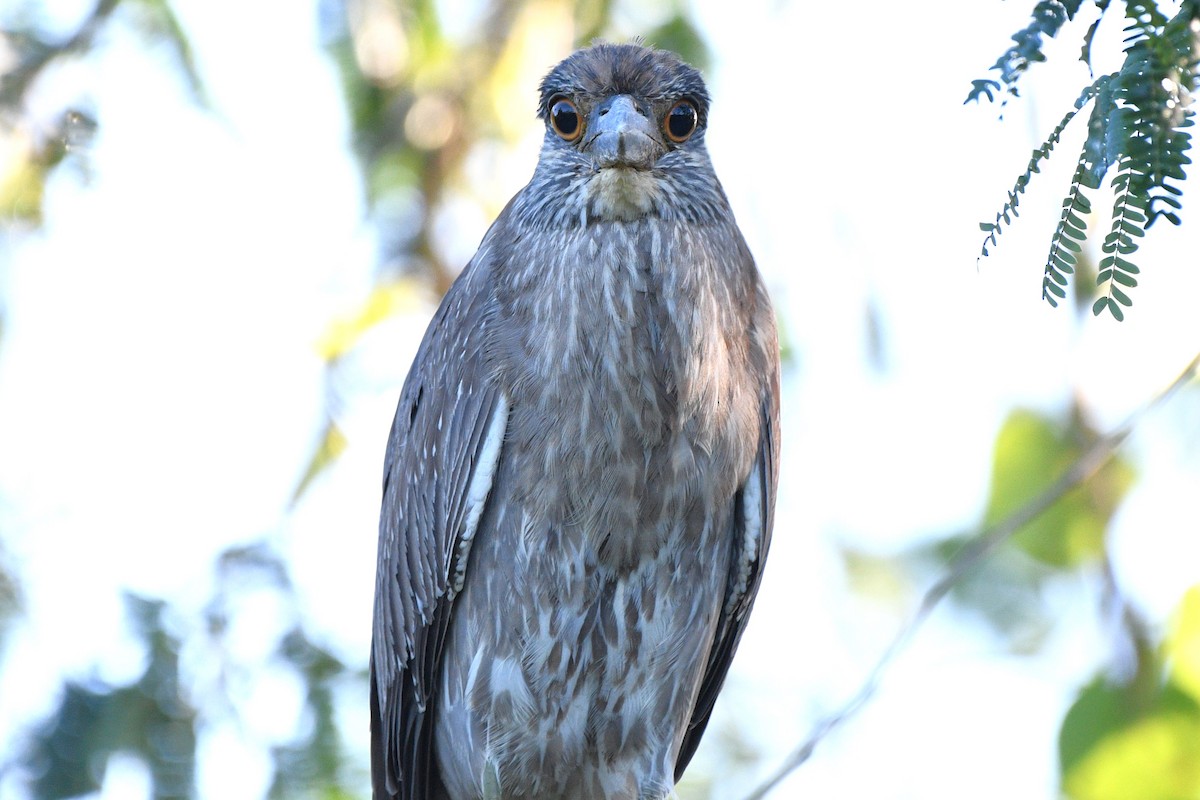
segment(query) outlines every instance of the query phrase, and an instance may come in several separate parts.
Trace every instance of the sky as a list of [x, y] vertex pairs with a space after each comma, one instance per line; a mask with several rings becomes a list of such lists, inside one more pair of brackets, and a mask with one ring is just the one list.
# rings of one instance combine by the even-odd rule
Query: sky
[[[5, 242], [0, 270], [6, 324], [0, 354], [0, 531], [22, 577], [27, 616], [0, 654], [0, 752], [10, 748], [23, 724], [51, 710], [61, 675], [118, 681], [140, 674], [142, 654], [124, 625], [121, 590], [168, 597], [185, 613], [199, 614], [213, 589], [212, 556], [224, 548], [268, 537], [289, 557], [307, 630], [349, 664], [364, 665], [368, 649], [380, 468], [396, 395], [433, 305], [413, 310], [371, 330], [345, 369], [349, 392], [337, 414], [350, 442], [339, 463], [285, 514], [325, 414], [326, 378], [316, 343], [333, 319], [353, 313], [372, 287], [378, 241], [368, 223], [335, 68], [320, 47], [314, 7], [277, 0], [176, 2], [217, 114], [191, 105], [166, 53], [149, 50], [127, 25], [111, 28], [94, 59], [68, 67], [33, 95], [33, 115], [47, 125], [62, 105], [86, 96], [104, 115], [79, 169], [58, 169], [47, 188], [44, 229]], [[978, 263], [979, 222], [992, 218], [1030, 153], [1090, 78], [1074, 57], [1087, 20], [1072, 26], [999, 119], [999, 108], [961, 103], [1026, 19], [1032, 3], [986, 2], [858, 3], [850, 20], [808, 3], [702, 1], [692, 9], [714, 55], [709, 150], [797, 355], [785, 378], [783, 470], [773, 552], [755, 614], [713, 725], [733, 724], [765, 754], [757, 773], [767, 773], [816, 721], [854, 693], [905, 616], [905, 608], [870, 602], [852, 592], [838, 551], [841, 544], [888, 554], [974, 526], [983, 510], [994, 435], [1012, 407], [1059, 411], [1075, 396], [1102, 430], [1119, 425], [1199, 352], [1197, 226], [1156, 226], [1143, 248], [1144, 278], [1124, 324], [1053, 310], [1040, 300], [1041, 266], [1083, 130], [1070, 131], [993, 256]], [[1057, 797], [1055, 734], [1074, 691], [1113, 659], [1092, 580], [1054, 588], [1055, 629], [1041, 653], [1017, 657], [966, 612], [941, 608], [889, 671], [874, 702], [827, 741], [775, 796], [927, 798]], [[1141, 476], [1111, 530], [1119, 583], [1153, 624], [1162, 624], [1186, 588], [1200, 581], [1200, 541], [1194, 526], [1200, 431], [1193, 390], [1146, 418], [1130, 447]], [[259, 798], [268, 778], [268, 747], [295, 734], [300, 697], [297, 682], [281, 670], [238, 690], [251, 700], [247, 727], [214, 724], [201, 741], [200, 797]], [[540, 137], [531, 114], [510, 152], [477, 168], [501, 204], [531, 174]], [[269, 663], [271, 631], [285, 628], [267, 593], [250, 597], [231, 642], [246, 663]], [[445, 250], [465, 261], [490, 221], [477, 202], [454, 202], [442, 226]], [[146, 775], [128, 759], [111, 764], [102, 798], [145, 797]], [[884, 370], [872, 367], [864, 309], [873, 305], [882, 321]], [[564, 55], [550, 38], [529, 64], [527, 111], [542, 71]], [[46, 5], [67, 31], [89, 3], [57, 0]], [[366, 757], [366, 714], [348, 697], [345, 714]], [[719, 775], [727, 797], [746, 792], [755, 774]], [[1119, 53], [1120, 30], [1102, 26], [1096, 51]], [[0, 775], [0, 800], [23, 797], [15, 783]], [[184, 646], [203, 686], [203, 652]]]

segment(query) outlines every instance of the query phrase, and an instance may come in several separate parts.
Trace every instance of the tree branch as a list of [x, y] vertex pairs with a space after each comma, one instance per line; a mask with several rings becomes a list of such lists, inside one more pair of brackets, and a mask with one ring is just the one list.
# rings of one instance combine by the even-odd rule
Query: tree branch
[[961, 549], [951, 561], [945, 574], [925, 591], [915, 612], [885, 649], [862, 685], [836, 712], [818, 721], [805, 741], [788, 756], [780, 767], [747, 796], [745, 800], [761, 800], [790, 774], [810, 758], [818, 744], [833, 731], [856, 715], [874, 695], [891, 663], [905, 650], [932, 612], [958, 581], [1006, 542], [1021, 528], [1044, 512], [1068, 492], [1089, 479], [1110, 460], [1144, 416], [1193, 378], [1200, 369], [1199, 352], [1174, 380], [1112, 431], [1095, 442], [1050, 486], [1007, 518], [984, 530]]
[[99, 0], [96, 5], [77, 31], [60, 45], [39, 47], [28, 53], [16, 67], [6, 75], [0, 76], [0, 108], [18, 108], [34, 79], [56, 58], [81, 51], [87, 48], [101, 26], [118, 6], [121, 0]]

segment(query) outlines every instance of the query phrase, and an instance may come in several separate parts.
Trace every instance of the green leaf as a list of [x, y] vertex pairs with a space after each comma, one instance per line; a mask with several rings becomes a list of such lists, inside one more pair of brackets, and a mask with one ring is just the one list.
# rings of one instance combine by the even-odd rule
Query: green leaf
[[1068, 711], [1060, 728], [1059, 741], [1059, 763], [1061, 773], [1066, 776], [1108, 735], [1117, 731], [1130, 721], [1130, 709], [1124, 699], [1124, 693], [1121, 688], [1112, 686], [1102, 679], [1096, 679], [1082, 690]]
[[1099, 17], [1098, 19], [1091, 23], [1086, 32], [1084, 37], [1079, 60], [1083, 62], [1091, 69], [1091, 49], [1093, 40], [1100, 21]]
[[[990, 525], [1006, 517], [1052, 483], [1082, 455], [1083, 443], [1097, 436], [1078, 419], [1063, 423], [1032, 411], [1019, 410], [1012, 413], [1004, 423], [996, 439], [990, 490], [985, 522]], [[1134, 471], [1125, 460], [1116, 458], [1100, 469], [1086, 485], [1067, 493], [1044, 513], [1017, 532], [1012, 542], [1032, 557], [1050, 566], [1065, 568], [1095, 560], [1103, 554], [1105, 531], [1110, 517], [1132, 481]], [[1054, 283], [1047, 283], [1046, 289], [1057, 288]]]
[[[1164, 713], [1155, 714], [1108, 733], [1064, 772], [1064, 789], [1071, 800], [1176, 800], [1200, 797], [1200, 758], [1197, 753], [1200, 736], [1200, 714], [1193, 713]], [[1095, 712], [1109, 709], [1094, 709], [1091, 716], [1100, 716]]]
[[1051, 258], [1054, 269], [1066, 274], [1073, 274], [1075, 269], [1074, 256], [1068, 253], [1064, 255], [1060, 253], [1054, 253]]
[[1171, 682], [1200, 703], [1200, 583], [1186, 592], [1172, 619], [1169, 631], [1164, 643], [1164, 655], [1169, 665]]

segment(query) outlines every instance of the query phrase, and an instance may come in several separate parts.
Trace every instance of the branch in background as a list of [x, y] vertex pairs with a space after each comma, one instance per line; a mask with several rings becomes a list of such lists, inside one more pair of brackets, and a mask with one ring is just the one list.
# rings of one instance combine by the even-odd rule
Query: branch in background
[[1200, 369], [1200, 354], [1197, 354], [1175, 379], [1118, 427], [1095, 442], [1050, 486], [1011, 515], [980, 533], [953, 558], [945, 574], [925, 591], [915, 612], [885, 649], [862, 685], [837, 711], [817, 722], [807, 739], [787, 757], [780, 767], [747, 796], [745, 800], [761, 800], [790, 774], [810, 758], [818, 744], [832, 732], [854, 717], [875, 694], [892, 662], [906, 649], [933, 611], [956, 584], [969, 572], [990, 556], [1024, 526], [1039, 516], [1070, 491], [1089, 479], [1110, 460], [1142, 419], [1194, 377]]
[[37, 45], [29, 48], [25, 56], [13, 70], [0, 77], [0, 109], [13, 109], [18, 108], [29, 87], [42, 71], [56, 58], [84, 51], [90, 46], [98, 30], [121, 2], [121, 0], [100, 0], [95, 7], [75, 33], [62, 43], [54, 46]]
[[[123, 22], [132, 24], [148, 41], [169, 43], [195, 102], [204, 108], [209, 105], [192, 53], [190, 42], [167, 0], [99, 0], [71, 36], [48, 42], [47, 35], [33, 26], [12, 31], [0, 31], [0, 42], [13, 52], [15, 64], [8, 72], [0, 72], [0, 140], [10, 157], [0, 164], [0, 226], [25, 225], [36, 227], [41, 224], [44, 187], [49, 174], [73, 152], [85, 151], [100, 124], [99, 115], [89, 109], [91, 103], [83, 99], [58, 110], [53, 121], [29, 115], [27, 99], [52, 72], [55, 65], [68, 61], [85, 59], [98, 50], [106, 28], [120, 23], [114, 15], [120, 5]], [[78, 162], [86, 174], [86, 163]]]

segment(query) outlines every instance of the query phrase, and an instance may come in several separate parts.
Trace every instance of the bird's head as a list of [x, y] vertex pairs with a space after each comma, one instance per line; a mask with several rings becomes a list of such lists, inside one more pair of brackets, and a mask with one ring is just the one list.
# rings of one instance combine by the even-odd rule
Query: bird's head
[[627, 221], [650, 215], [673, 216], [694, 220], [719, 211], [725, 200], [703, 144], [710, 98], [699, 72], [669, 52], [634, 44], [601, 44], [577, 51], [552, 69], [541, 84], [539, 109], [546, 131], [539, 164], [529, 188], [536, 190], [538, 215], [572, 225], [594, 219]]

